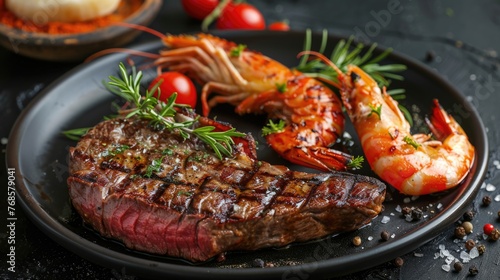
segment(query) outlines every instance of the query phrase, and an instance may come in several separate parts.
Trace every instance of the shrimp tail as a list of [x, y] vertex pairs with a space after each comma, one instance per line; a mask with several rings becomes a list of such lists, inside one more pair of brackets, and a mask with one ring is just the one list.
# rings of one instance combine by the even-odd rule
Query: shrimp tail
[[274, 133], [265, 137], [270, 146], [284, 158], [289, 161], [303, 166], [327, 172], [347, 170], [350, 166], [353, 159], [351, 155], [340, 151], [321, 146], [293, 146], [289, 145], [290, 138], [290, 133], [286, 131], [282, 133]]
[[437, 99], [433, 99], [432, 114], [430, 118], [425, 118], [428, 126], [434, 135], [438, 140], [442, 140], [455, 131], [457, 133], [464, 134], [460, 126], [456, 126], [456, 122], [451, 115], [447, 114], [445, 110], [442, 108]]

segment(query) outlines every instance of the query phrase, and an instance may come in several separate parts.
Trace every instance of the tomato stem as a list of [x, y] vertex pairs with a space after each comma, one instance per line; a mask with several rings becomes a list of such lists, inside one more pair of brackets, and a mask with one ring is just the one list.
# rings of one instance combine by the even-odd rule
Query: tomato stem
[[223, 10], [231, 0], [222, 0], [215, 8], [202, 22], [202, 23], [201, 27], [202, 31], [207, 32], [210, 25], [212, 23], [219, 17]]

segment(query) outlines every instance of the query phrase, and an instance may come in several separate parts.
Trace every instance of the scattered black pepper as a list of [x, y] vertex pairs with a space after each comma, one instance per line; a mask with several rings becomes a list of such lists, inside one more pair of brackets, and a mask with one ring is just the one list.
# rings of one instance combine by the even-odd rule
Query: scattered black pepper
[[477, 248], [480, 255], [484, 254], [486, 250], [486, 249], [485, 245], [481, 244], [480, 244], [476, 246], [478, 247]]
[[421, 220], [423, 217], [423, 212], [422, 210], [418, 208], [413, 208], [411, 212], [411, 217], [412, 215], [413, 220]]
[[456, 261], [453, 266], [455, 271], [460, 272], [463, 268], [463, 266], [461, 262], [457, 261]]
[[474, 240], [470, 239], [468, 239], [465, 243], [465, 248], [469, 251], [473, 248], [475, 247], [475, 243]]
[[499, 239], [500, 239], [500, 230], [496, 228], [490, 233], [489, 237], [491, 240], [496, 241]]
[[430, 50], [426, 52], [425, 61], [430, 62], [431, 62], [435, 59], [436, 55], [434, 51]]
[[394, 259], [393, 262], [394, 266], [397, 267], [402, 267], [404, 263], [404, 260], [400, 257], [398, 257]]
[[454, 231], [454, 234], [457, 239], [462, 239], [466, 236], [466, 232], [464, 227], [462, 226], [457, 226]]
[[253, 260], [252, 263], [252, 267], [259, 267], [261, 268], [265, 267], [265, 263], [262, 259], [258, 258], [257, 258]]
[[390, 233], [386, 231], [382, 231], [381, 234], [381, 238], [384, 242], [385, 241], [389, 240], [390, 237]]
[[412, 210], [410, 207], [403, 207], [402, 210], [402, 214], [405, 215], [411, 214]]
[[477, 267], [473, 264], [472, 264], [469, 269], [469, 274], [474, 276], [478, 274], [479, 271], [478, 271]]
[[466, 221], [472, 221], [474, 217], [474, 212], [470, 211], [466, 212], [463, 215], [463, 219]]
[[489, 206], [491, 204], [492, 200], [490, 196], [485, 196], [482, 198], [482, 202], [484, 206]]

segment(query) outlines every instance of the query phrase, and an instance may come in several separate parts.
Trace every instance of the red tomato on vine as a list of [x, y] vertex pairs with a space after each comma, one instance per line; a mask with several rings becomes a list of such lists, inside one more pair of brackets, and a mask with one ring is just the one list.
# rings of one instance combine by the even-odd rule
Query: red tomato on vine
[[270, 24], [269, 24], [268, 28], [269, 30], [282, 31], [286, 31], [290, 30], [290, 27], [287, 21], [277, 21], [279, 22], [274, 22]]
[[216, 22], [216, 29], [245, 29], [262, 30], [266, 28], [265, 21], [263, 16], [261, 12], [255, 7], [247, 3], [237, 3], [229, 2], [223, 9]]
[[158, 97], [157, 93], [153, 94], [161, 100], [165, 102], [175, 91], [177, 95], [176, 103], [181, 104], [185, 104], [195, 108], [197, 100], [197, 94], [196, 89], [191, 79], [183, 74], [178, 72], [171, 71], [169, 72], [165, 72], [155, 78], [150, 84], [148, 89], [151, 90], [160, 82], [162, 83], [159, 86], [160, 92], [160, 96]]
[[185, 12], [191, 17], [198, 20], [202, 20], [206, 18], [217, 6], [219, 4], [219, 0], [182, 0], [182, 5]]

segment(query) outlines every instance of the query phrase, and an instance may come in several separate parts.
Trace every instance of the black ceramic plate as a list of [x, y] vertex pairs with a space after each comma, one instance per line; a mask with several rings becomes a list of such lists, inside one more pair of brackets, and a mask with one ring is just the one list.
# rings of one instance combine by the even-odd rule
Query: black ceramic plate
[[[390, 188], [384, 211], [367, 226], [354, 232], [346, 233], [303, 244], [294, 244], [284, 248], [272, 248], [249, 252], [232, 252], [227, 254], [226, 260], [221, 262], [213, 261], [194, 265], [181, 260], [147, 254], [126, 249], [122, 244], [103, 238], [83, 224], [80, 218], [71, 207], [65, 182], [67, 174], [67, 148], [75, 144], [61, 135], [61, 131], [73, 128], [93, 126], [112, 111], [112, 101], [116, 98], [104, 90], [102, 83], [109, 75], [117, 75], [119, 61], [125, 61], [126, 56], [118, 53], [78, 67], [51, 85], [33, 101], [16, 122], [9, 139], [7, 166], [16, 168], [18, 197], [20, 203], [31, 218], [46, 234], [73, 252], [96, 263], [116, 268], [120, 271], [148, 277], [169, 276], [190, 278], [239, 279], [279, 278], [286, 279], [305, 279], [315, 275], [329, 276], [345, 274], [380, 264], [415, 249], [432, 238], [460, 217], [479, 189], [486, 169], [488, 151], [486, 133], [477, 112], [458, 91], [431, 70], [412, 60], [393, 54], [384, 63], [402, 63], [408, 66], [404, 82], [394, 83], [393, 87], [404, 87], [407, 91], [407, 98], [402, 102], [407, 108], [421, 110], [419, 114], [422, 118], [429, 111], [432, 98], [439, 98], [443, 106], [456, 116], [477, 149], [476, 161], [470, 173], [462, 184], [454, 189], [440, 194], [412, 198], [401, 195]], [[244, 44], [290, 66], [298, 65], [296, 55], [302, 49], [305, 34], [301, 32], [254, 32], [236, 33], [229, 32], [217, 34], [230, 40]], [[266, 119], [253, 117], [240, 117], [234, 114], [231, 107], [221, 106], [212, 112], [221, 120], [230, 121], [237, 129], [258, 135]], [[288, 164], [267, 148], [264, 139], [258, 139], [260, 144], [259, 156], [264, 160], [277, 164], [286, 164], [293, 169], [302, 169], [297, 166]], [[423, 219], [407, 222], [396, 209], [405, 206], [423, 209]], [[161, 46], [159, 41], [136, 48], [156, 53]], [[388, 242], [380, 241], [380, 233], [383, 229], [394, 235]], [[356, 234], [362, 238], [362, 245], [358, 247], [352, 246], [351, 241]], [[254, 259], [261, 259], [267, 265], [263, 268], [251, 267]], [[351, 152], [358, 154], [362, 152], [356, 141]], [[328, 43], [332, 46], [340, 39], [330, 35]], [[312, 40], [319, 44], [321, 36], [315, 35]], [[355, 136], [351, 125], [347, 122], [347, 130]], [[362, 169], [360, 173], [373, 175], [368, 169]], [[151, 71], [144, 79], [151, 80], [154, 75]]]

